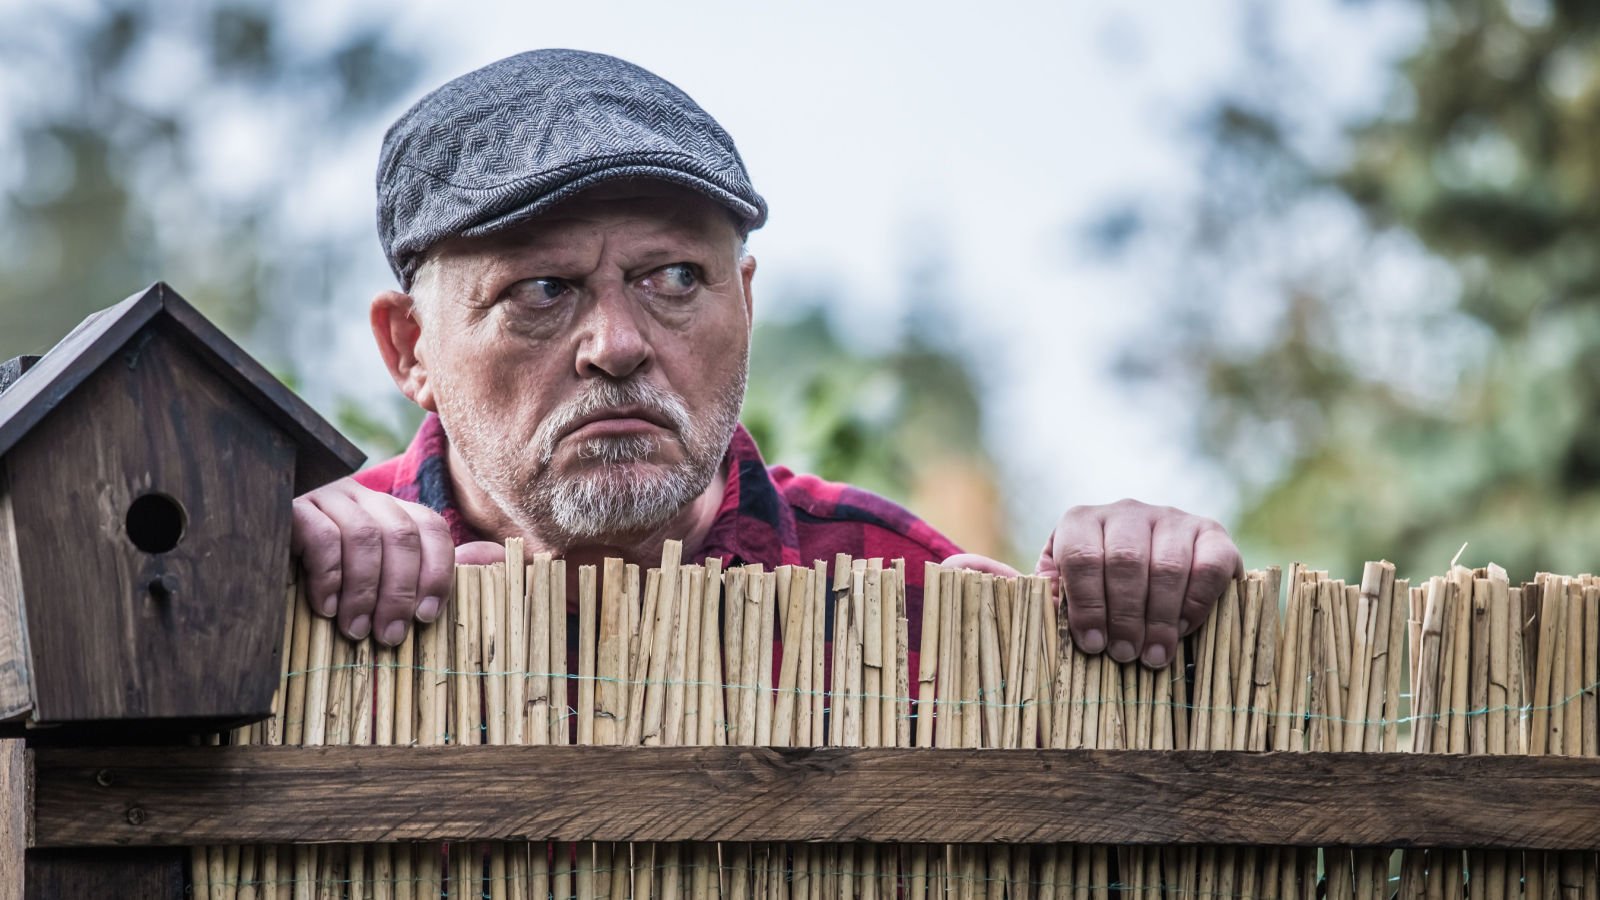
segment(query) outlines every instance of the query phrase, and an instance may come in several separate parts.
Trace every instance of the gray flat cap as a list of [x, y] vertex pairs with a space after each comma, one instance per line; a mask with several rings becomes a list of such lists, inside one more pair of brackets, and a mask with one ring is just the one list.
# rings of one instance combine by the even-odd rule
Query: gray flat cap
[[768, 213], [765, 201], [755, 191], [730, 135], [684, 92], [647, 70], [608, 55], [553, 48], [517, 54], [455, 79], [421, 99], [387, 130], [381, 151], [377, 180], [379, 237], [403, 289], [409, 290], [422, 253], [443, 238], [485, 235], [522, 223], [587, 187], [615, 178], [646, 177], [673, 182], [697, 190], [729, 208], [748, 231], [762, 226]]

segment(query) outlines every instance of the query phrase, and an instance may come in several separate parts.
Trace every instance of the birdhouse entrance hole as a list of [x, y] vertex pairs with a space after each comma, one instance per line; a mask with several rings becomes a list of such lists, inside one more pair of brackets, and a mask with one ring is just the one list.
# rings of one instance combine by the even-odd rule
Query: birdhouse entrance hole
[[127, 512], [125, 523], [127, 535], [134, 545], [145, 553], [156, 554], [169, 552], [177, 546], [183, 536], [186, 524], [186, 512], [177, 500], [165, 494], [149, 493], [134, 499]]

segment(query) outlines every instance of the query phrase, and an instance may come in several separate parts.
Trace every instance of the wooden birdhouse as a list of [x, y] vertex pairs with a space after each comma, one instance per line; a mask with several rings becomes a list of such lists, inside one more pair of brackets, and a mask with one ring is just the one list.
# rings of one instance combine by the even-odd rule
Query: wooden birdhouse
[[0, 368], [9, 384], [0, 394], [0, 734], [49, 725], [158, 720], [179, 728], [266, 717], [277, 676], [290, 559], [291, 504], [294, 496], [354, 471], [363, 458], [352, 444], [167, 286], [161, 283], [91, 316], [41, 359]]

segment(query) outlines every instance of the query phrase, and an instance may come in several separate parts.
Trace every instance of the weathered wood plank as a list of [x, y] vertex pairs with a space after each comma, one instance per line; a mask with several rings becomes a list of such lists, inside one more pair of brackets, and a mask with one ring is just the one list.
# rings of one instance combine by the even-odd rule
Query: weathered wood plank
[[89, 850], [39, 850], [29, 852], [25, 900], [84, 900], [88, 898], [139, 898], [143, 900], [186, 900], [184, 877], [188, 855], [176, 848], [101, 849]]
[[1221, 752], [571, 747], [485, 746], [454, 748], [356, 747], [292, 748], [36, 749], [34, 842], [38, 847], [245, 842], [530, 839], [621, 841], [850, 841], [1411, 846], [1600, 849], [1600, 759], [1402, 754], [1253, 754]]
[[27, 827], [31, 812], [28, 787], [28, 774], [24, 742], [20, 740], [0, 740], [0, 900], [21, 900], [26, 849], [28, 845]]
[[0, 458], [0, 721], [24, 717], [33, 708], [32, 668], [26, 622], [21, 603], [22, 583], [16, 536], [18, 529], [11, 500], [8, 471], [4, 460]]

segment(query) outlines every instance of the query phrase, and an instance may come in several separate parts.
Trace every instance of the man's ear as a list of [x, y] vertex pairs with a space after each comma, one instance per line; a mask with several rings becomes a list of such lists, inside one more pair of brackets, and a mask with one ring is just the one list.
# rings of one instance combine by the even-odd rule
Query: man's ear
[[410, 295], [389, 289], [374, 296], [370, 309], [370, 324], [380, 353], [395, 383], [407, 397], [428, 412], [437, 412], [427, 367], [419, 351], [423, 326], [414, 313], [414, 300]]
[[747, 316], [747, 325], [753, 330], [753, 297], [752, 284], [757, 266], [756, 257], [747, 253], [739, 261], [738, 266], [742, 283]]

